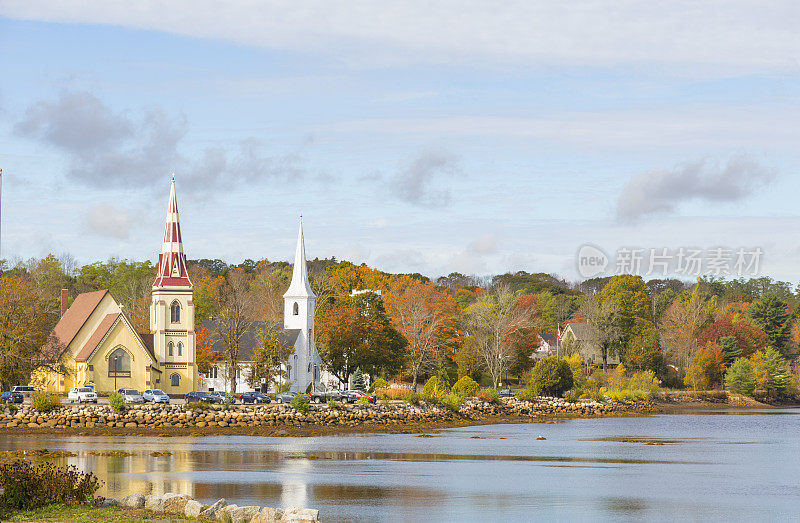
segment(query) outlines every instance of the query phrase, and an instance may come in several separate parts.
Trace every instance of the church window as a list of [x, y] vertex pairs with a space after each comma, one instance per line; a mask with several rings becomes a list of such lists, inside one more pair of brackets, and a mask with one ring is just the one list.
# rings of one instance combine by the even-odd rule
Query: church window
[[109, 355], [108, 361], [109, 377], [130, 377], [131, 373], [131, 361], [130, 356], [124, 348], [119, 347]]
[[171, 375], [171, 386], [174, 387], [178, 387], [180, 383], [180, 378], [179, 374], [176, 373]]
[[215, 366], [213, 366], [209, 368], [209, 378], [216, 379], [218, 376], [218, 368]]
[[296, 301], [293, 305], [293, 315], [299, 315], [299, 305]]
[[178, 350], [178, 356], [182, 356], [182, 347], [183, 347], [181, 342], [179, 342], [177, 346]]
[[180, 322], [180, 303], [176, 300], [172, 302], [170, 307], [171, 317], [171, 322], [176, 323]]
[[169, 356], [173, 356], [173, 352], [174, 348], [173, 342], [169, 342], [168, 345], [168, 354]]

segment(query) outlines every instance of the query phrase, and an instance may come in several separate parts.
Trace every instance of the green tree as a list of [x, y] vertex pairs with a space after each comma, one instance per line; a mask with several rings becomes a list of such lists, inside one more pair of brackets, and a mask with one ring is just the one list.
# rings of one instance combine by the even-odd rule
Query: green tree
[[742, 350], [739, 348], [737, 339], [733, 336], [724, 336], [719, 338], [719, 344], [722, 349], [726, 364], [730, 365], [738, 358], [741, 356]]
[[768, 346], [765, 350], [758, 352], [751, 357], [751, 363], [753, 367], [756, 378], [756, 388], [767, 392], [767, 394], [774, 396], [780, 396], [784, 394], [791, 380], [791, 376], [786, 359], [775, 349]]
[[781, 350], [785, 350], [790, 336], [790, 332], [792, 315], [789, 311], [787, 303], [773, 294], [767, 294], [753, 303], [749, 306], [748, 313], [754, 323], [765, 332], [771, 345]]
[[366, 388], [365, 380], [364, 379], [363, 374], [360, 369], [361, 368], [357, 368], [352, 378], [352, 388], [356, 390], [364, 391]]
[[573, 387], [573, 372], [568, 363], [555, 357], [550, 357], [544, 358], [537, 363], [531, 372], [531, 379], [528, 389], [531, 395], [536, 396], [540, 395], [559, 396]]
[[725, 375], [725, 382], [728, 390], [735, 393], [747, 395], [752, 395], [755, 389], [756, 379], [752, 364], [747, 358], [737, 358], [731, 365]]

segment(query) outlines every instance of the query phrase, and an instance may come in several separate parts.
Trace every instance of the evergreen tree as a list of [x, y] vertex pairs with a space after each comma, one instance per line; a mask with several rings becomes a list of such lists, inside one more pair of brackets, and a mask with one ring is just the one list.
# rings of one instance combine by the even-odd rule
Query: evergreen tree
[[789, 340], [792, 315], [789, 312], [787, 303], [777, 297], [773, 294], [768, 294], [753, 303], [750, 307], [748, 312], [754, 323], [765, 332], [771, 345], [781, 350], [785, 348]]
[[738, 346], [738, 342], [734, 336], [724, 336], [719, 338], [719, 344], [722, 349], [726, 364], [731, 365], [735, 360], [741, 356], [741, 350]]
[[737, 358], [731, 365], [725, 376], [726, 385], [729, 391], [740, 394], [752, 395], [755, 389], [756, 379], [753, 367], [749, 360], [745, 358]]
[[353, 376], [352, 381], [352, 388], [355, 390], [365, 391], [366, 387], [363, 375], [360, 369], [361, 368], [357, 368]]

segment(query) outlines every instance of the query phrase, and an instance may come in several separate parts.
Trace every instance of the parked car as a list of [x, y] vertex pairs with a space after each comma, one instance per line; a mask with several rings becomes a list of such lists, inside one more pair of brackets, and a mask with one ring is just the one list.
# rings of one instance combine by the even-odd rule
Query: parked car
[[122, 389], [118, 389], [118, 393], [122, 394], [125, 403], [144, 403], [145, 401], [142, 395], [139, 391], [135, 389], [124, 388]]
[[31, 386], [13, 386], [10, 392], [17, 392], [21, 393], [25, 396], [31, 396], [39, 390], [35, 387]]
[[499, 391], [499, 396], [502, 397], [515, 397], [516, 395], [514, 392], [509, 389], [503, 389]]
[[4, 391], [0, 397], [0, 401], [4, 403], [23, 403], [24, 399], [24, 395], [20, 392], [14, 391]]
[[346, 390], [345, 393], [347, 395], [349, 403], [354, 403], [364, 398], [370, 403], [375, 403], [376, 397], [359, 390]]
[[143, 392], [142, 396], [146, 402], [159, 403], [170, 403], [170, 399], [168, 395], [159, 389], [148, 389]]
[[246, 404], [251, 403], [256, 404], [271, 403], [271, 398], [265, 394], [256, 390], [255, 392], [243, 392], [240, 398], [242, 402]]
[[183, 395], [186, 403], [196, 402], [211, 403], [222, 403], [222, 399], [217, 396], [212, 395], [207, 392], [201, 391], [193, 391]]
[[69, 389], [67, 398], [71, 402], [75, 402], [82, 403], [87, 402], [96, 403], [98, 402], [98, 398], [93, 388], [89, 387], [76, 387]]
[[325, 403], [332, 399], [336, 401], [347, 401], [346, 395], [345, 391], [336, 389], [332, 389], [327, 391], [314, 391], [309, 393], [310, 400], [315, 403]]
[[275, 398], [278, 403], [290, 403], [292, 400], [299, 393], [295, 392], [286, 391], [275, 394]]
[[228, 398], [232, 404], [236, 404], [236, 397], [233, 395], [226, 392], [220, 391], [211, 391], [207, 393], [219, 399], [219, 403], [223, 403]]

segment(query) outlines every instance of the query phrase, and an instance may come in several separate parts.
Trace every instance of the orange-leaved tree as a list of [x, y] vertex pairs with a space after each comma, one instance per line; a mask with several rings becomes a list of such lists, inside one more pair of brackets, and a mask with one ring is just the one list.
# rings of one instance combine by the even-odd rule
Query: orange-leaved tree
[[213, 341], [211, 332], [203, 325], [196, 335], [196, 355], [195, 359], [197, 367], [199, 373], [204, 374], [208, 374], [209, 370], [216, 362], [219, 356], [213, 349]]
[[388, 313], [394, 326], [408, 341], [406, 362], [413, 379], [413, 386], [415, 391], [419, 375], [442, 356], [452, 357], [452, 351], [456, 335], [456, 323], [458, 319], [459, 309], [452, 295], [447, 291], [438, 289], [434, 284], [407, 276], [399, 276], [388, 280], [385, 298]]

